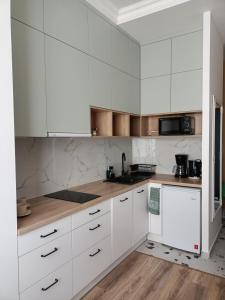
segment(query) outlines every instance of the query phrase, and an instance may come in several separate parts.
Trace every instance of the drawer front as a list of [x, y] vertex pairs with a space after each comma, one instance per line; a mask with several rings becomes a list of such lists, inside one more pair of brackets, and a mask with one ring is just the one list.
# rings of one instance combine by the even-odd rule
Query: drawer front
[[71, 233], [69, 233], [27, 254], [19, 258], [19, 286], [21, 292], [45, 276], [52, 272], [65, 263], [71, 259]]
[[65, 218], [45, 226], [32, 231], [26, 234], [19, 236], [18, 237], [18, 255], [21, 256], [30, 251], [50, 242], [51, 241], [65, 234], [66, 233], [71, 231], [71, 217], [67, 217]]
[[20, 295], [20, 300], [57, 300], [70, 300], [72, 297], [72, 261], [67, 263], [62, 267], [55, 271], [21, 294]]
[[72, 228], [74, 229], [81, 226], [82, 225], [89, 222], [110, 211], [110, 200], [107, 200], [82, 211], [73, 215], [72, 218]]
[[111, 264], [111, 238], [109, 237], [97, 244], [93, 247], [73, 260], [73, 275], [74, 273], [73, 282], [73, 294], [75, 295], [80, 291], [86, 286], [100, 274]]
[[72, 232], [72, 245], [73, 251], [71, 255], [76, 256], [85, 251], [98, 242], [102, 240], [111, 234], [111, 217], [110, 213], [106, 213], [105, 215], [101, 216], [93, 221], [86, 224], [76, 229]]

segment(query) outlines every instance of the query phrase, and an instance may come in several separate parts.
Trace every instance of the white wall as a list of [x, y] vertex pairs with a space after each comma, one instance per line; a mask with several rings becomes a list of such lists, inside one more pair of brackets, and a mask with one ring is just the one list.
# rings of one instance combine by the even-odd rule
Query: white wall
[[212, 18], [211, 12], [205, 12], [203, 16], [203, 142], [202, 147], [203, 151], [202, 155], [203, 165], [203, 173], [202, 182], [203, 186], [202, 191], [202, 249], [204, 253], [209, 253], [216, 238], [216, 236], [221, 227], [222, 217], [222, 211], [219, 210], [213, 222], [211, 220], [211, 201], [212, 197], [211, 182], [211, 177], [212, 171], [211, 167], [212, 157], [211, 135], [212, 125], [212, 116], [211, 107], [213, 96], [214, 94], [217, 100], [222, 104], [223, 86], [223, 44]]
[[0, 221], [0, 300], [18, 300], [18, 277], [17, 254], [17, 229], [16, 206], [16, 193], [15, 170], [14, 143], [14, 127], [13, 100], [11, 54], [11, 39], [10, 10], [10, 0], [0, 0], [0, 43], [1, 47], [0, 54], [0, 138], [1, 142], [0, 151], [0, 182], [1, 198]]

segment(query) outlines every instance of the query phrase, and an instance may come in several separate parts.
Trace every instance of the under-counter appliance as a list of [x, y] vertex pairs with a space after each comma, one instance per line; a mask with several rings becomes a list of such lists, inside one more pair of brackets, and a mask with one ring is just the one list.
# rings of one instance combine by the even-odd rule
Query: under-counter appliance
[[199, 179], [201, 178], [202, 168], [202, 161], [199, 159], [195, 159], [197, 160], [189, 160], [188, 163], [188, 177], [192, 179]]
[[184, 154], [176, 154], [175, 156], [176, 162], [176, 166], [175, 177], [185, 178], [188, 177], [188, 170], [187, 165], [188, 159], [188, 155]]
[[194, 134], [194, 126], [195, 120], [193, 117], [189, 116], [182, 116], [180, 117], [170, 117], [160, 118], [159, 121], [159, 135], [189, 135]]
[[57, 199], [82, 204], [100, 197], [99, 195], [90, 194], [79, 192], [74, 191], [70, 190], [62, 190], [57, 192], [45, 195], [45, 197]]
[[184, 188], [167, 186], [163, 186], [162, 191], [162, 243], [183, 250], [195, 253], [200, 254], [201, 250], [201, 193], [200, 189], [190, 188]]

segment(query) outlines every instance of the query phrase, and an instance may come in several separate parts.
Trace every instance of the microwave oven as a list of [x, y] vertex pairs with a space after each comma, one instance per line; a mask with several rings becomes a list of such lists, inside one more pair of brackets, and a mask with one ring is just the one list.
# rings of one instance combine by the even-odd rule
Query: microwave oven
[[170, 117], [160, 118], [159, 121], [159, 135], [190, 135], [194, 134], [194, 118], [190, 116], [182, 116], [180, 117]]

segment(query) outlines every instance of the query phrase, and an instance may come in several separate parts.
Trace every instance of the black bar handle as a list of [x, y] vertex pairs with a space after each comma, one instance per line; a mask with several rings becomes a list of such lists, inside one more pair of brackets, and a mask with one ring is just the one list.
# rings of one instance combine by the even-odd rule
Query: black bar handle
[[59, 282], [60, 281], [56, 278], [54, 282], [50, 285], [48, 287], [40, 289], [43, 291], [46, 291], [53, 286]]
[[102, 211], [99, 209], [98, 208], [95, 212], [91, 213], [88, 214], [90, 215], [94, 215]]
[[54, 250], [46, 254], [42, 254], [41, 257], [44, 258], [58, 251], [58, 248], [55, 247]]
[[95, 253], [91, 254], [89, 254], [90, 257], [94, 257], [96, 255], [101, 252], [101, 249], [98, 249]]
[[144, 192], [143, 188], [142, 190], [137, 192], [138, 194], [139, 192], [139, 194]]
[[128, 200], [127, 196], [125, 199], [120, 200], [120, 202], [124, 202]]
[[57, 229], [53, 229], [55, 230], [45, 235], [40, 235], [41, 238], [45, 238], [49, 236], [58, 232], [58, 230]]
[[99, 223], [96, 227], [90, 228], [88, 229], [91, 231], [93, 231], [101, 227], [101, 225]]

